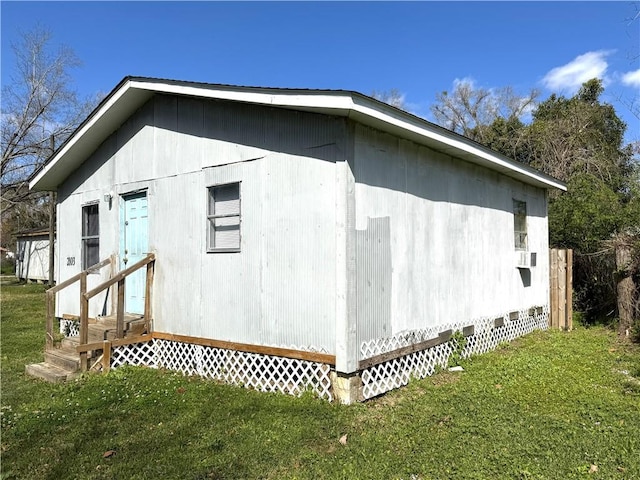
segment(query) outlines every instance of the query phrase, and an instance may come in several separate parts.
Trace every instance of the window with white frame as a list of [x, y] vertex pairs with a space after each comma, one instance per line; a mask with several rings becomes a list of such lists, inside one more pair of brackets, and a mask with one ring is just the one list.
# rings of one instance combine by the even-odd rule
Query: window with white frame
[[514, 228], [514, 241], [516, 250], [527, 250], [528, 246], [527, 229], [527, 219], [526, 202], [514, 199], [513, 200]]
[[208, 200], [207, 217], [208, 221], [207, 248], [207, 252], [235, 252], [240, 251], [240, 242], [241, 238], [240, 231], [241, 218], [240, 189], [240, 182], [212, 186], [208, 188]]
[[82, 207], [82, 270], [86, 269], [100, 261], [99, 256], [99, 216], [98, 203], [93, 203]]

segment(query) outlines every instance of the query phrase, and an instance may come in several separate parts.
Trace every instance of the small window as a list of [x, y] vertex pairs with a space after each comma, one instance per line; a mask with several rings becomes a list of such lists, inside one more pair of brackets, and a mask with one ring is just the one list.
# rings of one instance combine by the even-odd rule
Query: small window
[[513, 199], [514, 227], [514, 232], [515, 250], [527, 250], [528, 245], [527, 232], [527, 221], [526, 202]]
[[100, 261], [99, 256], [99, 224], [98, 203], [82, 206], [82, 270], [86, 269], [96, 264]]
[[207, 251], [212, 252], [235, 252], [240, 251], [240, 224], [241, 214], [240, 205], [240, 182], [228, 184], [208, 187], [208, 203], [207, 216], [208, 220]]

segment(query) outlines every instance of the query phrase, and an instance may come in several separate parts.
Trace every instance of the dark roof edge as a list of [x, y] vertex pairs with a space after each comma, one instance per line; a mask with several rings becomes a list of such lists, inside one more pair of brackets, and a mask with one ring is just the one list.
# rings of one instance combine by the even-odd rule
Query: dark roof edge
[[358, 92], [350, 90], [311, 89], [243, 86], [157, 78], [156, 77], [134, 76], [129, 75], [123, 78], [98, 104], [91, 112], [39, 168], [31, 174], [28, 180], [30, 184], [59, 154], [76, 136], [116, 94], [121, 89], [129, 82], [170, 85], [180, 87], [190, 87], [204, 89], [214, 89], [220, 91], [274, 94], [281, 94], [285, 93], [307, 95], [334, 95], [338, 97], [351, 97], [351, 102], [356, 105], [360, 104], [402, 122], [410, 124], [418, 128], [431, 131], [445, 138], [454, 143], [460, 143], [472, 148], [484, 155], [495, 158], [514, 171], [519, 171], [526, 176], [534, 176], [538, 177], [551, 188], [567, 189], [565, 183], [528, 165], [518, 162], [479, 143], [418, 116]]

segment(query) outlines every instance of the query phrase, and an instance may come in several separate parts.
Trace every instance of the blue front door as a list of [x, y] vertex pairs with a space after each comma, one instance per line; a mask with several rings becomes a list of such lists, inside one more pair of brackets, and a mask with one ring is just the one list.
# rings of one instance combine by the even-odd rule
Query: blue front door
[[[146, 192], [140, 192], [123, 196], [123, 207], [121, 211], [121, 218], [120, 269], [122, 270], [131, 266], [144, 258], [148, 252], [148, 213]], [[144, 308], [146, 269], [142, 268], [127, 277], [125, 287], [125, 311], [129, 313], [144, 314]]]

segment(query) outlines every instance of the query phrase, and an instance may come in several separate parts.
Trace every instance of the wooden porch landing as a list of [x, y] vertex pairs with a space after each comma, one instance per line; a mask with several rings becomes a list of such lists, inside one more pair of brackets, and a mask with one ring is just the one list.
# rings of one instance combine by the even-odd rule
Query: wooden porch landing
[[[52, 383], [61, 383], [79, 376], [81, 372], [80, 355], [76, 349], [79, 345], [79, 336], [65, 338], [57, 345], [52, 348], [47, 348], [44, 354], [44, 362], [33, 364], [26, 366], [26, 374], [45, 380]], [[106, 317], [98, 318], [95, 323], [88, 324], [88, 343], [102, 342], [106, 340], [112, 340], [116, 338], [116, 314]], [[124, 332], [125, 338], [140, 335], [146, 333], [144, 315], [124, 314]], [[88, 357], [89, 369], [93, 366], [99, 356], [98, 351], [92, 351]]]

